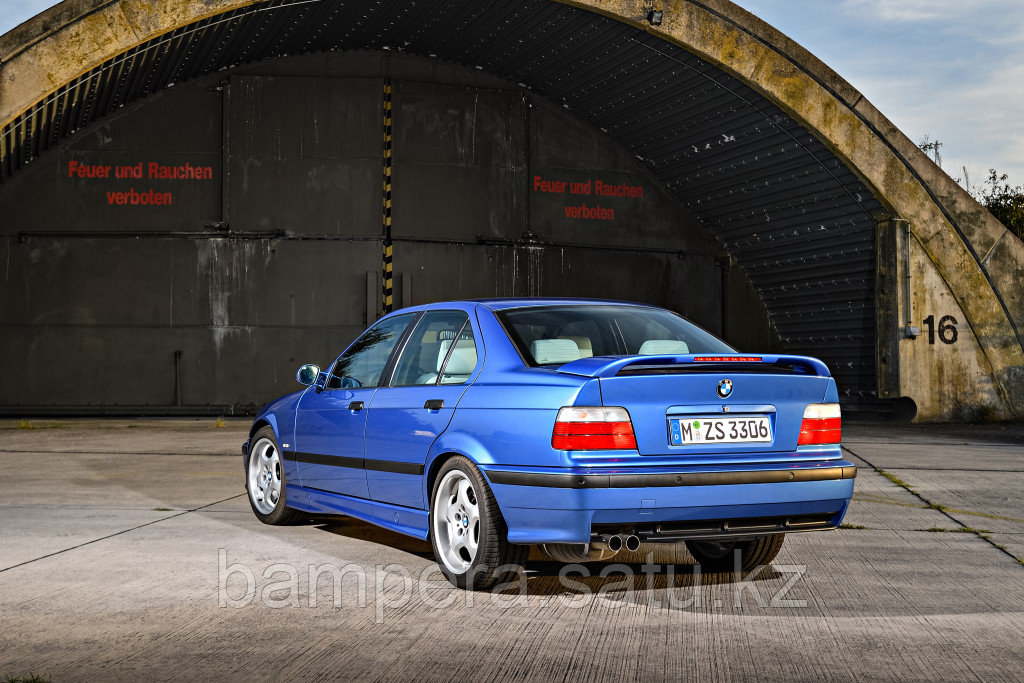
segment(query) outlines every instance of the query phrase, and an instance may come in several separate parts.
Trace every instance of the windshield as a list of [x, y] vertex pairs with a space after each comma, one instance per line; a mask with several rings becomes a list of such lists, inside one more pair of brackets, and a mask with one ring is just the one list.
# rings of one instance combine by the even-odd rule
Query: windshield
[[663, 309], [634, 306], [594, 305], [568, 305], [512, 309], [496, 313], [523, 357], [531, 365], [555, 365], [593, 356], [657, 355], [676, 355], [712, 353], [734, 353], [735, 349], [677, 314]]

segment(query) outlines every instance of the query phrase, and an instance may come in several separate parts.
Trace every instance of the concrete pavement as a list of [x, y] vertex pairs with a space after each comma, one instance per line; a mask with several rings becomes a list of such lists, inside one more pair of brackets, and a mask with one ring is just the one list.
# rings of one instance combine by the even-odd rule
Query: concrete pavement
[[642, 552], [559, 579], [560, 565], [534, 555], [522, 582], [495, 594], [468, 594], [450, 588], [435, 569], [429, 545], [347, 519], [290, 527], [265, 527], [253, 517], [244, 495], [239, 447], [249, 423], [231, 420], [221, 429], [210, 420], [40, 421], [35, 429], [16, 429], [17, 421], [0, 421], [0, 462], [5, 473], [0, 513], [0, 678], [34, 673], [54, 680], [323, 679], [394, 680], [417, 679], [647, 680], [682, 679], [1021, 679], [1024, 671], [1024, 505], [1024, 427], [935, 427], [847, 424], [844, 444], [860, 469], [848, 524], [857, 528], [790, 536], [773, 566], [739, 583], [730, 574], [695, 577], [685, 552], [659, 547], [646, 567]]

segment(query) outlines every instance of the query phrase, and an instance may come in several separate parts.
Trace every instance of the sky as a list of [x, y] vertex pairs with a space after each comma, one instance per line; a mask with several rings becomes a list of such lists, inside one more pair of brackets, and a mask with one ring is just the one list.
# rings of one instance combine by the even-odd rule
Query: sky
[[1024, 0], [737, 0], [739, 4], [797, 41], [847, 80], [915, 142], [940, 139], [943, 169], [963, 184], [965, 166], [972, 186], [983, 181], [991, 167], [1009, 175], [1011, 184], [1024, 186]]
[[[740, 4], [804, 46], [853, 85], [916, 143], [928, 138], [941, 141], [942, 164], [947, 173], [963, 182], [965, 175], [973, 186], [983, 181], [991, 167], [1008, 174], [1013, 185], [1024, 185], [1024, 0], [736, 0]], [[49, 0], [0, 0], [0, 35], [54, 3]]]

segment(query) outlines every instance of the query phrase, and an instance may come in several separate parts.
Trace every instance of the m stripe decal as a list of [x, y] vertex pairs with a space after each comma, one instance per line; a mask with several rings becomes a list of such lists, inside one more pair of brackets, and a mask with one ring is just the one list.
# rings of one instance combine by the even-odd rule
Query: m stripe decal
[[376, 471], [415, 475], [423, 475], [424, 465], [417, 463], [370, 459], [291, 451], [284, 451], [284, 459], [302, 463]]
[[842, 480], [856, 478], [856, 467], [833, 466], [835, 467], [799, 468], [772, 470], [653, 474], [614, 474], [610, 475], [590, 474], [556, 474], [495, 471], [486, 471], [487, 478], [494, 484], [564, 488], [630, 488], [738, 485]]

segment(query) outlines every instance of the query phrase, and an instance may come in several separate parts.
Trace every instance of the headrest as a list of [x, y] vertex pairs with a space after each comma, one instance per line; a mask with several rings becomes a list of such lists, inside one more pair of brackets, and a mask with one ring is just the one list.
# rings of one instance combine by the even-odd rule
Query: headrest
[[647, 340], [641, 346], [638, 353], [640, 355], [683, 355], [689, 353], [688, 345], [685, 342], [677, 340]]
[[546, 364], [565, 363], [577, 360], [581, 357], [580, 351], [575, 341], [568, 339], [539, 339], [531, 343], [530, 351], [537, 364]]
[[581, 336], [562, 336], [558, 339], [566, 339], [574, 341], [577, 345], [579, 352], [581, 358], [593, 357], [593, 348], [592, 343], [589, 337]]
[[[472, 373], [476, 365], [477, 357], [475, 346], [473, 341], [469, 339], [460, 339], [452, 352], [447, 365], [444, 369], [446, 375], [468, 375]], [[441, 342], [438, 355], [437, 366], [437, 371], [441, 372], [446, 357], [453, 340], [448, 339]]]
[[[442, 340], [450, 340], [454, 339], [456, 334], [456, 330], [446, 329], [447, 330], [442, 330], [438, 333], [438, 337]], [[463, 332], [459, 339], [470, 339], [470, 334], [467, 332]]]

